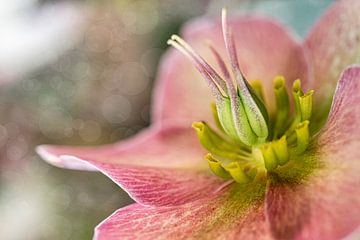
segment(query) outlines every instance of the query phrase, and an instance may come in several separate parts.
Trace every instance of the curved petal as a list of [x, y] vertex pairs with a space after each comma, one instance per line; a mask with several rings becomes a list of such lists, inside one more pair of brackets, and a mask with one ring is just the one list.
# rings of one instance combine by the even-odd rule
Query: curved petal
[[[233, 30], [240, 66], [248, 80], [261, 79], [265, 85], [264, 89], [272, 89], [272, 80], [277, 75], [284, 75], [291, 82], [299, 77], [306, 82], [308, 78], [307, 64], [302, 46], [294, 40], [290, 34], [281, 26], [273, 21], [245, 16], [247, 17], [233, 17], [229, 18], [229, 24]], [[180, 54], [171, 49], [163, 58], [161, 63], [156, 87], [153, 96], [154, 100], [152, 116], [155, 122], [164, 120], [181, 121], [185, 124], [190, 124], [194, 121], [212, 121], [212, 115], [210, 109], [211, 96], [210, 91], [205, 82], [188, 60]], [[224, 42], [222, 36], [221, 24], [220, 19], [200, 18], [189, 23], [185, 26], [182, 32], [184, 37], [195, 50], [202, 56], [220, 73], [215, 60], [207, 43], [210, 42], [219, 52], [224, 59], [227, 59]], [[267, 94], [267, 98], [272, 98], [273, 92]]]
[[296, 239], [339, 239], [354, 231], [360, 224], [360, 110], [359, 106], [360, 100], [360, 66], [352, 66], [344, 72], [339, 82], [331, 110], [329, 119], [325, 127], [319, 134], [316, 147], [300, 160], [317, 162], [317, 166], [309, 176], [301, 182], [292, 183], [281, 181], [274, 181], [270, 184], [267, 194], [266, 204], [267, 216], [271, 225], [271, 230], [277, 238]]
[[249, 192], [244, 191], [245, 189], [237, 187], [230, 187], [225, 193], [221, 192], [216, 196], [190, 203], [174, 207], [145, 207], [138, 204], [134, 204], [118, 210], [96, 228], [94, 239], [99, 240], [132, 239], [230, 239], [250, 239], [271, 239], [265, 219], [263, 210], [263, 206], [260, 202], [255, 200], [254, 195], [248, 193], [254, 190], [259, 190], [263, 194], [264, 186], [250, 186], [255, 188], [250, 189], [247, 185]]
[[314, 96], [317, 102], [316, 105], [323, 104], [326, 98], [326, 113], [328, 112], [335, 87], [340, 75], [345, 68], [351, 64], [360, 62], [360, 1], [356, 0], [340, 0], [327, 10], [310, 32], [306, 38], [305, 45], [309, 52], [310, 65], [314, 75], [313, 87], [317, 92]]
[[129, 140], [111, 145], [95, 147], [40, 146], [37, 151], [44, 159], [57, 166], [66, 167], [84, 170], [99, 170], [109, 177], [127, 191], [134, 200], [145, 205], [177, 205], [196, 200], [210, 195], [224, 184], [224, 180], [218, 178], [209, 172], [206, 161], [203, 158], [205, 153], [199, 145], [198, 140], [193, 129], [167, 126], [161, 129], [155, 126], [148, 130], [146, 130]]
[[196, 171], [180, 169], [159, 168], [128, 165], [112, 164], [108, 164], [96, 162], [90, 162], [106, 175], [109, 177], [129, 194], [131, 198], [142, 205], [161, 206], [171, 206], [178, 205], [204, 198], [212, 195], [228, 183], [207, 171]]
[[200, 170], [207, 169], [207, 163], [202, 159], [206, 153], [200, 144], [194, 130], [190, 128], [173, 125], [154, 125], [129, 139], [112, 144], [92, 147], [72, 146], [63, 146], [43, 145], [38, 147], [37, 151], [45, 160], [54, 165], [59, 167], [63, 167], [81, 170], [87, 170], [89, 167], [88, 161], [94, 162], [114, 164], [129, 164], [137, 166], [163, 167], [170, 168], [195, 169]]

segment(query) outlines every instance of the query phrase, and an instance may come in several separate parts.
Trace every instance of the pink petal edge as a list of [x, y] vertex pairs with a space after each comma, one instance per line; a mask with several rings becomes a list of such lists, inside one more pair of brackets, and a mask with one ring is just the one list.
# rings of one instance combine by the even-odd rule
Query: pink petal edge
[[356, 0], [338, 0], [323, 14], [307, 36], [304, 44], [309, 55], [311, 70], [314, 75], [314, 81], [311, 87], [316, 90], [315, 98], [321, 103], [326, 99], [330, 103], [337, 82], [342, 72], [351, 64], [360, 62], [360, 1]]
[[203, 198], [212, 194], [220, 187], [224, 184], [224, 180], [217, 177], [210, 173], [206, 162], [203, 158], [206, 152], [201, 148], [193, 129], [187, 128], [163, 125], [162, 127], [153, 126], [153, 129], [148, 129], [126, 141], [110, 145], [95, 147], [39, 146], [37, 152], [47, 161], [57, 166], [83, 170], [99, 170], [111, 179], [127, 192], [136, 201], [145, 205], [177, 205]]
[[[48, 162], [56, 166], [83, 170], [94, 169], [83, 161], [86, 161], [120, 164], [129, 164], [139, 166], [145, 166], [202, 170], [207, 169], [207, 165], [203, 158], [206, 152], [199, 143], [195, 130], [190, 128], [172, 124], [155, 124], [132, 137], [116, 143], [98, 146], [65, 146], [47, 145], [37, 146], [36, 152]], [[68, 158], [72, 156], [76, 158]]]
[[96, 171], [100, 171], [96, 167], [86, 161], [76, 157], [74, 157], [70, 155], [63, 155], [59, 156], [56, 154], [52, 153], [52, 151], [48, 149], [51, 148], [51, 145], [41, 145], [36, 147], [36, 153], [40, 156], [41, 156], [43, 160], [54, 166], [62, 168], [69, 168], [75, 170]]

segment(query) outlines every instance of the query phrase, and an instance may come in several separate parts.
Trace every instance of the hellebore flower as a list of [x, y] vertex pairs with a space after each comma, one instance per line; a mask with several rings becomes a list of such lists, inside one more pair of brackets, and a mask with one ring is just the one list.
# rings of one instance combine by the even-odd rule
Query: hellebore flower
[[[176, 48], [169, 51], [163, 59], [154, 98], [151, 127], [128, 140], [113, 144], [97, 147], [39, 146], [37, 151], [46, 160], [56, 166], [87, 170], [100, 170], [127, 191], [137, 203], [118, 210], [95, 229], [95, 239], [340, 239], [356, 231], [360, 223], [360, 99], [360, 65], [349, 65], [360, 60], [360, 2], [355, 0], [337, 2], [322, 17], [302, 44], [297, 43], [287, 31], [276, 23], [266, 19], [251, 17], [227, 17], [224, 9], [221, 21], [217, 19], [200, 18], [188, 24], [184, 29], [182, 35], [186, 41], [174, 34], [168, 43]], [[194, 69], [184, 55], [192, 61], [201, 76]], [[332, 97], [338, 80], [335, 94], [331, 105]]]

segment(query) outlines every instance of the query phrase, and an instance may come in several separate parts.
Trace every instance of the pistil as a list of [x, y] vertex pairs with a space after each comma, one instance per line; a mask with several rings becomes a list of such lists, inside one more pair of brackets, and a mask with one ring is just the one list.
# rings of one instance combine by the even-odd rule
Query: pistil
[[286, 80], [283, 76], [276, 76], [274, 80], [273, 91], [276, 103], [276, 110], [269, 119], [267, 110], [264, 100], [263, 87], [260, 80], [256, 80], [249, 83], [241, 71], [238, 62], [235, 43], [232, 30], [227, 23], [226, 11], [224, 8], [222, 15], [223, 36], [229, 59], [232, 75], [228, 70], [225, 63], [221, 56], [213, 46], [208, 45], [219, 66], [222, 76], [215, 71], [190, 45], [177, 35], [173, 35], [168, 42], [190, 59], [211, 88], [215, 101], [211, 108], [217, 127], [219, 131], [215, 130], [205, 122], [194, 122], [191, 126], [195, 129], [201, 145], [209, 152], [205, 157], [212, 172], [219, 177], [226, 179], [232, 179], [239, 183], [245, 183], [263, 178], [269, 172], [277, 171], [279, 166], [283, 166], [292, 160], [292, 156], [302, 154], [308, 147], [311, 137], [309, 129], [312, 112], [312, 98], [314, 91], [303, 92], [300, 80], [295, 80], [291, 91], [295, 111], [291, 113], [289, 95], [285, 84]]

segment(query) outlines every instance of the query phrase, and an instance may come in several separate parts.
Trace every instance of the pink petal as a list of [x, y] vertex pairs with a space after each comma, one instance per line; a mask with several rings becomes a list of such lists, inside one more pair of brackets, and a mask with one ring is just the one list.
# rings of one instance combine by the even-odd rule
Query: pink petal
[[359, 227], [344, 238], [343, 240], [356, 240], [360, 239], [360, 225]]
[[343, 74], [339, 82], [328, 122], [318, 137], [318, 145], [303, 157], [300, 161], [315, 161], [318, 165], [309, 176], [301, 179], [301, 183], [297, 182], [274, 181], [269, 188], [266, 201], [267, 213], [273, 234], [280, 239], [339, 239], [348, 235], [360, 226], [360, 117], [360, 65], [348, 68]]
[[94, 239], [100, 240], [127, 239], [200, 239], [246, 239], [250, 240], [255, 239], [271, 239], [269, 233], [266, 223], [262, 205], [245, 193], [246, 197], [242, 197], [241, 192], [231, 193], [227, 193], [190, 203], [174, 207], [145, 207], [138, 204], [134, 204], [118, 210], [96, 228]]
[[178, 205], [193, 201], [210, 196], [217, 192], [217, 190], [227, 183], [222, 180], [211, 173], [207, 171], [197, 171], [186, 169], [177, 169], [161, 168], [114, 164], [107, 164], [96, 162], [91, 163], [115, 182], [119, 184], [121, 188], [127, 191], [131, 198], [144, 205], [159, 206]]
[[[260, 79], [264, 81], [265, 86], [264, 89], [272, 89], [272, 80], [277, 75], [284, 75], [290, 83], [295, 79], [300, 78], [305, 81], [308, 79], [307, 65], [302, 47], [293, 38], [283, 27], [274, 22], [268, 20], [245, 16], [247, 17], [229, 17], [229, 24], [233, 29], [236, 47], [241, 68], [248, 80]], [[205, 82], [192, 64], [183, 55], [171, 49], [162, 60], [160, 67], [156, 88], [154, 94], [153, 121], [159, 121], [168, 120], [184, 122], [184, 124], [189, 124], [196, 120], [212, 121], [212, 115], [210, 109], [210, 102], [213, 101], [210, 95], [210, 91]], [[226, 53], [222, 35], [220, 19], [201, 18], [191, 22], [184, 27], [182, 36], [198, 51], [220, 74], [221, 72], [211, 51], [207, 44], [210, 41], [220, 53], [225, 60], [226, 58]], [[272, 92], [266, 96], [272, 98]]]
[[356, 0], [338, 0], [333, 6], [329, 8], [310, 32], [305, 42], [305, 46], [309, 49], [311, 63], [314, 76], [313, 88], [317, 90], [315, 97], [322, 102], [327, 98], [329, 105], [338, 79], [343, 70], [349, 65], [360, 61], [360, 1]]
[[57, 166], [86, 170], [98, 169], [127, 191], [134, 200], [145, 205], [177, 205], [196, 200], [210, 195], [225, 182], [209, 172], [206, 161], [202, 158], [204, 158], [205, 153], [199, 145], [198, 140], [193, 129], [178, 127], [163, 126], [162, 130], [155, 126], [126, 141], [114, 144], [97, 147], [76, 147], [54, 146], [39, 146], [38, 153], [49, 162]]
[[141, 132], [132, 138], [112, 144], [92, 147], [87, 147], [60, 146], [44, 145], [37, 148], [37, 152], [48, 162], [57, 166], [83, 170], [87, 170], [89, 167], [88, 161], [95, 162], [115, 164], [129, 164], [137, 166], [143, 166], [190, 169], [207, 169], [207, 163], [203, 158], [206, 152], [201, 146], [194, 130], [190, 128], [173, 125], [153, 125], [153, 126]]

